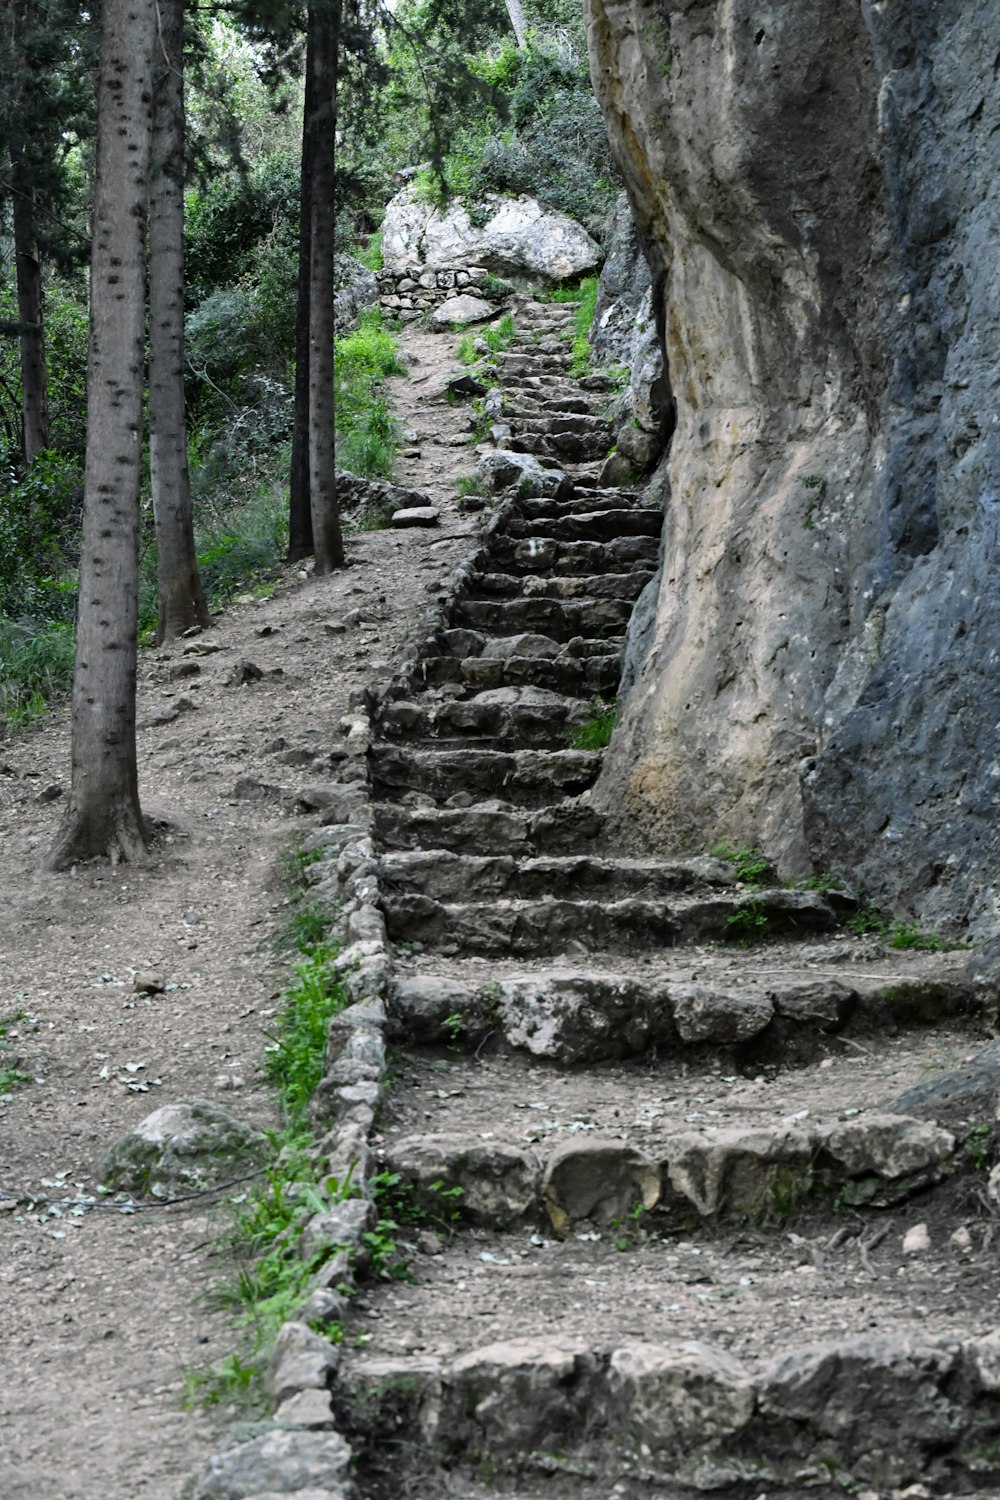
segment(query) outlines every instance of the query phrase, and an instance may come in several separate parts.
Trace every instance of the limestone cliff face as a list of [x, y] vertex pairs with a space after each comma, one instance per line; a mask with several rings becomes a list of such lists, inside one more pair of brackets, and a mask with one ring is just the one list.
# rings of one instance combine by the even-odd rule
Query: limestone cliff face
[[649, 846], [700, 845], [721, 835], [764, 845], [788, 871], [815, 867], [849, 872], [890, 907], [982, 934], [1000, 931], [1000, 749], [1000, 222], [1000, 12], [989, 0], [586, 0], [593, 77], [642, 235], [652, 253], [677, 423], [665, 479], [667, 515], [662, 577], [601, 796]]

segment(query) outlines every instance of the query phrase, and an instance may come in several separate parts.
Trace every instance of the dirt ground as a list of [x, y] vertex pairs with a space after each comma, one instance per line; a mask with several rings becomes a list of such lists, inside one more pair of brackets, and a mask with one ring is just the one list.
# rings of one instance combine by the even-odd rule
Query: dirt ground
[[[232, 1316], [205, 1305], [205, 1292], [228, 1271], [218, 1243], [228, 1212], [212, 1198], [131, 1214], [110, 1205], [78, 1214], [59, 1201], [95, 1192], [95, 1164], [108, 1146], [155, 1108], [177, 1099], [214, 1098], [254, 1125], [274, 1123], [273, 1103], [259, 1073], [264, 1037], [286, 970], [273, 949], [287, 900], [279, 862], [315, 821], [293, 811], [297, 788], [332, 778], [328, 763], [351, 692], [403, 660], [417, 621], [444, 575], [472, 547], [477, 523], [453, 507], [454, 477], [473, 469], [465, 411], [427, 403], [420, 385], [452, 363], [452, 337], [407, 332], [412, 378], [393, 381], [400, 421], [412, 432], [400, 480], [431, 490], [442, 511], [438, 528], [350, 535], [347, 569], [321, 581], [288, 568], [271, 599], [243, 596], [195, 640], [141, 653], [138, 718], [141, 797], [146, 814], [170, 823], [146, 866], [87, 866], [59, 876], [40, 870], [68, 793], [69, 725], [65, 708], [0, 744], [0, 1020], [8, 1042], [32, 1080], [0, 1101], [0, 1495], [5, 1500], [172, 1500], [182, 1475], [213, 1450], [231, 1413], [184, 1409], [184, 1371], [202, 1371], [236, 1345]], [[164, 993], [144, 997], [133, 988], [133, 973], [153, 969], [167, 982]], [[264, 676], [241, 687], [227, 681], [240, 658], [254, 662]], [[327, 630], [352, 610], [363, 617], [343, 630]], [[180, 711], [170, 723], [149, 722], [171, 705]], [[199, 673], [181, 677], [176, 669], [194, 662]]]

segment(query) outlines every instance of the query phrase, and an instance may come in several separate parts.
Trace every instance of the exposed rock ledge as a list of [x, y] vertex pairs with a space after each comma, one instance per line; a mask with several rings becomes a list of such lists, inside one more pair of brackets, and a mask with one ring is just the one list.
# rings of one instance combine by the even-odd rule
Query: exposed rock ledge
[[652, 623], [602, 789], [604, 803], [651, 845], [701, 844], [722, 835], [761, 843], [786, 866], [849, 870], [886, 904], [979, 936], [1000, 932], [998, 814], [1000, 455], [996, 385], [1000, 344], [1000, 101], [994, 84], [1000, 17], [987, 0], [967, 0], [944, 11], [929, 0], [894, 0], [848, 8], [810, 0], [586, 0], [592, 72], [641, 232], [652, 247], [678, 422], [671, 455], [664, 569]]

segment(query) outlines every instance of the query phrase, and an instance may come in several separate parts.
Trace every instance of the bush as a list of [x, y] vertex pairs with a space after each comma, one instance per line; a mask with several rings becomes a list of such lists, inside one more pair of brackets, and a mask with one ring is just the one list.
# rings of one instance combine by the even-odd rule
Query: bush
[[82, 473], [74, 462], [51, 451], [43, 451], [19, 482], [11, 472], [7, 492], [0, 497], [0, 615], [16, 618], [70, 619], [75, 611], [75, 586], [68, 574], [70, 560], [75, 562], [82, 496]]

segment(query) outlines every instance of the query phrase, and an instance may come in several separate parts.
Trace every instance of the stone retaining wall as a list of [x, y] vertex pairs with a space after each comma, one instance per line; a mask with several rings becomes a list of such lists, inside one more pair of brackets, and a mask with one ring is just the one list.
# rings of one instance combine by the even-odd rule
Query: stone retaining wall
[[461, 295], [474, 294], [485, 299], [499, 302], [509, 295], [509, 291], [501, 293], [489, 289], [486, 284], [491, 275], [486, 268], [479, 266], [429, 268], [421, 265], [413, 265], [398, 269], [383, 269], [377, 272], [380, 305], [386, 313], [404, 323], [413, 321], [448, 300]]

